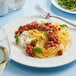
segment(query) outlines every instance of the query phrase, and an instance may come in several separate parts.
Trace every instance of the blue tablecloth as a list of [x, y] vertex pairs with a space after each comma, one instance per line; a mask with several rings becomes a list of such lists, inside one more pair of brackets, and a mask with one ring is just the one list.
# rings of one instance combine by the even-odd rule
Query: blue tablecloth
[[[37, 68], [28, 67], [17, 63], [11, 60], [8, 65], [6, 69], [3, 73], [3, 74], [0, 75], [1, 76], [76, 76], [76, 61], [73, 62], [64, 66], [53, 68], [49, 68], [45, 69]], [[50, 0], [26, 0], [24, 7], [20, 10], [16, 11], [9, 10], [9, 11], [8, 15], [4, 16], [5, 17], [0, 17], [0, 26], [3, 26], [12, 20], [19, 17], [24, 16], [31, 15], [35, 15], [38, 13], [34, 10], [34, 6], [38, 4], [39, 4], [48, 11], [52, 14], [55, 15], [61, 16], [65, 18], [69, 19], [73, 22], [75, 22], [76, 20], [76, 15], [71, 14], [67, 13], [64, 12], [58, 9], [51, 4]]]

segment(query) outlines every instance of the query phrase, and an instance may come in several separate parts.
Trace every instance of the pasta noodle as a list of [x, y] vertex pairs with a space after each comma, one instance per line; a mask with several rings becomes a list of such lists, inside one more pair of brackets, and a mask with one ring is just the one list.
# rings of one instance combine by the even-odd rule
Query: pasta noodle
[[[65, 28], [68, 27], [64, 24], [57, 23], [53, 23], [43, 22], [43, 24], [42, 25], [47, 25], [45, 24], [51, 25], [53, 26], [49, 26], [53, 28], [50, 28], [52, 32], [50, 32], [50, 30], [48, 34], [48, 29], [47, 32], [45, 29], [44, 31], [42, 30], [46, 28], [43, 28], [45, 26], [43, 26], [41, 30], [40, 29], [40, 26], [38, 26], [39, 28], [37, 29], [32, 29], [28, 30], [29, 36], [29, 38], [33, 40], [32, 42], [34, 42], [35, 39], [37, 41], [35, 43], [37, 44], [33, 47], [36, 47], [32, 50], [34, 50], [31, 55], [31, 52], [29, 55], [33, 57], [42, 58], [50, 58], [64, 54], [66, 52], [71, 41], [71, 35], [68, 29], [69, 28]], [[36, 52], [35, 51], [35, 49], [39, 47], [41, 50], [39, 54], [38, 51], [37, 49]], [[53, 31], [54, 33], [49, 36], [49, 34], [50, 33], [52, 33]], [[50, 41], [49, 38], [51, 39], [54, 41]], [[27, 48], [28, 48], [29, 47], [24, 46]], [[49, 39], [50, 42], [48, 42]], [[27, 51], [25, 52], [29, 53]], [[41, 24], [40, 22], [39, 25]], [[47, 28], [49, 29], [48, 26]], [[25, 49], [27, 50], [29, 49]], [[35, 54], [33, 53], [35, 52]], [[51, 35], [51, 38], [50, 37]]]

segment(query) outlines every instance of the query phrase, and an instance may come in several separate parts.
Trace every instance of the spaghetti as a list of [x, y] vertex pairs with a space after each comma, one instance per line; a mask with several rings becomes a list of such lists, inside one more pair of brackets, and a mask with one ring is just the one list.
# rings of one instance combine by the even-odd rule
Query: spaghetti
[[[33, 22], [29, 24], [23, 25], [25, 26], [20, 26], [16, 32], [15, 33], [16, 42], [17, 44], [21, 43], [21, 47], [22, 45], [23, 47], [26, 51], [27, 54], [32, 57], [43, 58], [49, 58], [57, 56], [61, 56], [62, 55], [67, 51], [69, 43], [70, 43], [71, 39], [71, 35], [68, 29], [68, 26], [64, 24], [54, 23], [53, 23], [42, 21], [39, 23], [35, 21], [36, 22]], [[28, 32], [28, 37], [25, 35], [27, 34], [23, 32]], [[21, 42], [22, 41], [24, 42], [23, 46]], [[19, 40], [21, 39], [25, 39], [26, 40]], [[30, 42], [27, 40], [28, 39], [30, 39]]]

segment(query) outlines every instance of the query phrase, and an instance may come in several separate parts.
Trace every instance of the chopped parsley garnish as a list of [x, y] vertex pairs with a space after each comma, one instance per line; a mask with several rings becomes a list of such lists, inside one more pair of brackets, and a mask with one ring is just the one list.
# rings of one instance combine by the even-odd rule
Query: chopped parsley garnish
[[45, 33], [49, 36], [50, 35], [48, 31]]
[[42, 21], [41, 20], [41, 24], [44, 28], [45, 25], [46, 24]]
[[16, 36], [16, 43], [18, 43], [19, 39], [19, 32]]
[[67, 28], [69, 27], [65, 24], [59, 26], [62, 28]]
[[40, 36], [40, 39], [43, 40], [43, 38], [44, 37]]
[[50, 28], [51, 31], [53, 31], [53, 28]]
[[32, 43], [36, 42], [36, 40], [31, 40], [31, 44]]
[[33, 48], [36, 53], [38, 54], [42, 54], [43, 53], [41, 48], [37, 47], [35, 47]]

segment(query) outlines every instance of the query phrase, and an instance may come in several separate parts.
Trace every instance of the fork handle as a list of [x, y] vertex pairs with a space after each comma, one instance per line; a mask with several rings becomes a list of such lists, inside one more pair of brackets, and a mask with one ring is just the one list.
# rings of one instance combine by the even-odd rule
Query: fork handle
[[74, 27], [76, 27], [76, 24], [74, 24], [71, 22], [60, 17], [56, 16], [49, 16], [55, 18], [56, 18], [65, 22], [73, 26]]
[[58, 16], [54, 16], [52, 15], [48, 12], [44, 10], [41, 6], [37, 5], [36, 6], [35, 8], [39, 14], [44, 18], [47, 19], [51, 17], [53, 17], [63, 21], [69, 24], [74, 27], [76, 27], [76, 25], [69, 21], [65, 19]]

